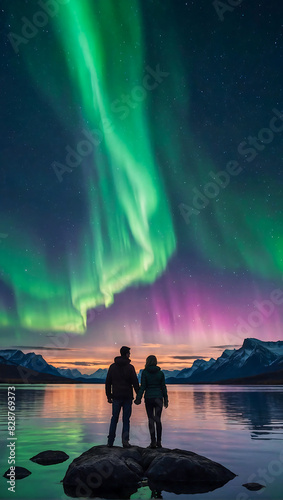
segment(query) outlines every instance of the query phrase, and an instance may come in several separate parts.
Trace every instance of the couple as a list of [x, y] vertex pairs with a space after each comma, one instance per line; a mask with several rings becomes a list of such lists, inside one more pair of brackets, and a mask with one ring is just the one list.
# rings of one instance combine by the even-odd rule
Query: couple
[[[135, 404], [140, 405], [144, 391], [145, 393], [145, 403], [151, 440], [149, 448], [161, 448], [161, 438], [162, 432], [161, 417], [163, 402], [166, 409], [168, 406], [168, 397], [164, 374], [157, 365], [157, 360], [154, 355], [148, 356], [146, 360], [145, 368], [142, 373], [141, 382], [140, 387], [135, 370], [130, 359], [130, 348], [124, 345], [120, 350], [121, 356], [115, 357], [114, 362], [108, 370], [105, 387], [108, 402], [112, 404], [112, 416], [110, 424], [107, 447], [112, 447], [115, 439], [117, 425], [121, 408], [123, 408], [123, 417], [122, 440], [123, 447], [126, 448], [132, 447], [129, 443], [130, 419], [132, 409], [133, 393], [133, 386], [136, 394]], [[156, 435], [155, 432], [155, 423], [156, 425]]]

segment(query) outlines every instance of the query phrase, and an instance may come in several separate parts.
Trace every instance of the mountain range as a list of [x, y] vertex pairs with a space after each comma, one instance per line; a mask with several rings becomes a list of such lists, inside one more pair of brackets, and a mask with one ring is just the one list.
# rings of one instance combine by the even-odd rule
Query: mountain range
[[197, 359], [190, 368], [181, 370], [176, 377], [167, 379], [167, 383], [214, 383], [224, 381], [230, 381], [241, 378], [246, 378], [269, 373], [276, 372], [283, 370], [283, 341], [271, 342], [262, 341], [252, 338], [247, 338], [239, 349], [226, 349], [218, 359], [212, 358], [208, 361]]
[[[167, 384], [198, 383], [233, 383], [242, 380], [242, 383], [264, 383], [264, 380], [275, 380], [279, 383], [283, 383], [283, 341], [267, 342], [252, 338], [247, 338], [239, 349], [225, 349], [221, 356], [216, 359], [212, 358], [208, 361], [201, 359], [196, 359], [191, 367], [180, 370], [163, 370]], [[0, 383], [104, 383], [108, 369], [99, 369], [91, 374], [83, 374], [77, 369], [56, 368], [46, 362], [42, 356], [32, 352], [25, 354], [20, 350], [14, 349], [2, 349], [0, 353]], [[142, 370], [137, 374], [140, 382]]]
[[5, 349], [0, 351], [0, 383], [85, 383], [104, 383], [107, 371], [107, 369], [103, 370], [99, 369], [91, 375], [82, 375], [80, 371], [76, 369], [70, 369], [56, 368], [46, 362], [42, 356], [32, 352], [25, 354], [20, 350], [14, 349]]

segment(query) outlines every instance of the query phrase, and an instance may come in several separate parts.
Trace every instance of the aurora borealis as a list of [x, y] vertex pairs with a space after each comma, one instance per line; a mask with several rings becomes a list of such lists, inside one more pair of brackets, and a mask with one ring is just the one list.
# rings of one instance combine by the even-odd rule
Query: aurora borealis
[[116, 343], [136, 345], [182, 346], [175, 353], [213, 355], [210, 346], [238, 344], [247, 336], [273, 340], [282, 339], [282, 306], [279, 299], [269, 315], [259, 304], [269, 300], [273, 290], [283, 290], [282, 153], [283, 122], [282, 55], [282, 29], [275, 0], [254, 10], [246, 1], [224, 12], [221, 21], [213, 3], [176, 1], [106, 0], [25, 0], [3, 0], [3, 14], [5, 41], [2, 86], [2, 130], [0, 260], [0, 318], [2, 346], [38, 345], [37, 338], [45, 345], [50, 337], [70, 332], [69, 346], [90, 350], [104, 345], [111, 350]]
[[[150, 142], [148, 121], [142, 101], [129, 118], [125, 127], [120, 117], [110, 124], [111, 106], [110, 96], [115, 92], [121, 93], [124, 78], [123, 68], [111, 66], [111, 75], [105, 71], [115, 55], [113, 51], [113, 41], [107, 42], [108, 22], [114, 7], [112, 1], [98, 2], [95, 9], [89, 3], [72, 0], [66, 3], [64, 12], [56, 17], [57, 42], [67, 74], [66, 80], [72, 85], [72, 97], [81, 107], [81, 121], [88, 124], [88, 130], [83, 130], [89, 141], [79, 141], [76, 150], [67, 146], [67, 163], [73, 166], [87, 153], [92, 142], [96, 145], [97, 133], [93, 133], [98, 123], [102, 125], [103, 143], [100, 152], [95, 151], [93, 158], [88, 158], [89, 170], [84, 183], [87, 208], [77, 239], [78, 252], [73, 259], [72, 248], [66, 248], [64, 262], [66, 269], [60, 275], [59, 283], [44, 258], [38, 260], [40, 269], [31, 270], [31, 274], [36, 278], [37, 284], [32, 280], [19, 279], [24, 287], [18, 286], [20, 271], [16, 270], [10, 283], [17, 293], [17, 306], [20, 326], [35, 329], [66, 329], [71, 322], [75, 332], [85, 331], [87, 310], [102, 304], [109, 306], [113, 301], [113, 295], [129, 286], [144, 283], [152, 283], [164, 269], [175, 248], [175, 237], [164, 187], [155, 162]], [[138, 46], [128, 76], [129, 82], [138, 81], [143, 77], [142, 59], [143, 55], [143, 44], [138, 3], [132, 3], [135, 13], [134, 20], [128, 17], [126, 3], [115, 7], [116, 15], [113, 25], [118, 40], [124, 39], [125, 46], [124, 65], [129, 64], [134, 46]], [[46, 88], [46, 78], [38, 79], [42, 65], [41, 56], [32, 48], [26, 55], [26, 66], [42, 92], [50, 93], [50, 87]], [[63, 181], [63, 174], [72, 168], [55, 161], [52, 165], [59, 181]], [[53, 66], [54, 83], [51, 97], [60, 95], [62, 88], [56, 78], [59, 64]], [[28, 255], [34, 251], [29, 244]], [[152, 75], [153, 80], [148, 89], [156, 84]], [[26, 267], [30, 268], [34, 264], [27, 262]], [[13, 264], [10, 253], [9, 264]], [[140, 92], [140, 86], [133, 89]], [[51, 280], [46, 278], [51, 272]]]

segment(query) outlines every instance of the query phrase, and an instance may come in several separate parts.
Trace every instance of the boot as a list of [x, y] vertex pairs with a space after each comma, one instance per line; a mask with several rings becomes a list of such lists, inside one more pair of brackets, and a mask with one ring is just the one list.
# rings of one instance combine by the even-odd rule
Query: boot
[[123, 444], [123, 448], [130, 448], [133, 446], [128, 442], [124, 442]]

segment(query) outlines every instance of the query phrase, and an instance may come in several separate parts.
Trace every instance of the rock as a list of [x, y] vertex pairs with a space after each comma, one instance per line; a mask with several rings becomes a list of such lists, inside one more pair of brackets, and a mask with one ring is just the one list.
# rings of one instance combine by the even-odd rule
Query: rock
[[160, 489], [177, 494], [185, 494], [202, 493], [210, 491], [222, 486], [235, 477], [235, 474], [218, 463], [189, 451], [177, 449], [171, 450], [163, 448], [156, 454], [149, 453], [146, 457], [146, 463], [148, 467], [146, 471], [146, 475], [149, 479], [149, 485], [151, 489], [160, 490]]
[[48, 451], [41, 452], [30, 459], [32, 461], [39, 464], [44, 466], [49, 465], [61, 463], [67, 460], [69, 457], [66, 453], [61, 451], [57, 451], [47, 450]]
[[142, 458], [136, 447], [127, 449], [115, 447], [109, 448], [103, 445], [101, 446], [96, 446], [85, 452], [71, 463], [63, 480], [64, 492], [72, 496], [89, 496], [93, 493], [107, 493], [115, 492], [115, 497], [119, 498], [119, 493], [121, 493], [123, 498], [127, 498], [127, 493], [132, 494], [137, 491], [138, 484], [142, 477], [143, 469], [140, 465]]
[[[30, 475], [31, 473], [29, 470], [23, 467], [17, 466], [15, 466], [15, 479], [22, 479]], [[11, 473], [10, 468], [3, 474], [3, 477], [5, 477], [9, 479], [12, 479], [7, 475]]]
[[258, 483], [246, 483], [241, 486], [243, 486], [249, 490], [252, 491], [257, 491], [265, 487], [265, 486]]
[[183, 493], [211, 491], [223, 485], [235, 477], [233, 473], [221, 465], [195, 453], [178, 449], [172, 450], [164, 448], [158, 449], [151, 449], [134, 446], [128, 449], [116, 447], [109, 448], [103, 445], [93, 447], [77, 458], [70, 464], [63, 480], [65, 494], [75, 497], [84, 496], [95, 496], [103, 494], [104, 498], [108, 495], [115, 494], [115, 498], [129, 498], [138, 488], [144, 478], [148, 478], [149, 484], [152, 490], [163, 490]]
[[143, 477], [144, 473], [142, 466], [132, 458], [126, 458], [125, 461], [127, 466], [140, 477]]
[[214, 483], [229, 480], [231, 479], [231, 472], [223, 467], [223, 466], [204, 457], [191, 452], [177, 449], [173, 450], [163, 449], [162, 453], [158, 453], [151, 462], [146, 472], [147, 477], [152, 480], [174, 482], [196, 482], [202, 480], [204, 477], [206, 483]]

